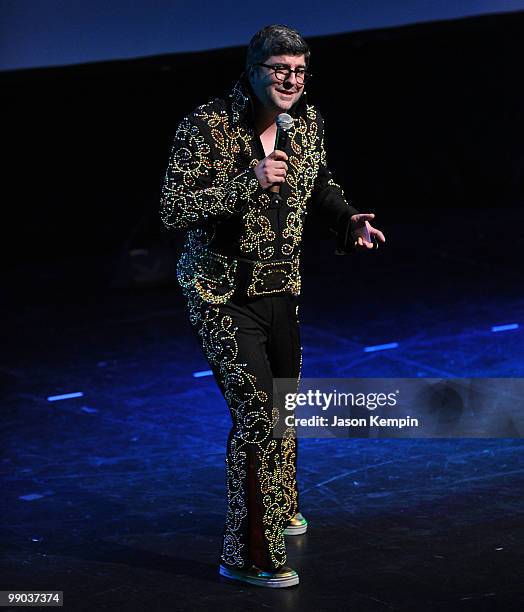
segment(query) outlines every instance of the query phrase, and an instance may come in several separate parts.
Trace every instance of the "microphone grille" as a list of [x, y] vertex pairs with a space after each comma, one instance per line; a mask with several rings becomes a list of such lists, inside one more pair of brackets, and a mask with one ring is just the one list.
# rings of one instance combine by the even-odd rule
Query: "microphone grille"
[[277, 116], [276, 120], [277, 128], [285, 131], [290, 130], [293, 125], [293, 119], [289, 114], [285, 113], [282, 113]]

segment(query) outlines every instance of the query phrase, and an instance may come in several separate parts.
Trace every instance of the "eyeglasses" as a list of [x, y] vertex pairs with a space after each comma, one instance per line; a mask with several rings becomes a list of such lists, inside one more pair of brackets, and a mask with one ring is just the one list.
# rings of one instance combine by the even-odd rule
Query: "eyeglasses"
[[273, 70], [276, 77], [280, 82], [286, 81], [290, 76], [292, 72], [295, 74], [297, 84], [303, 85], [304, 83], [310, 79], [313, 75], [305, 70], [305, 68], [300, 68], [292, 69], [288, 66], [284, 64], [279, 64], [269, 65], [262, 63], [257, 63], [256, 65], [265, 67]]

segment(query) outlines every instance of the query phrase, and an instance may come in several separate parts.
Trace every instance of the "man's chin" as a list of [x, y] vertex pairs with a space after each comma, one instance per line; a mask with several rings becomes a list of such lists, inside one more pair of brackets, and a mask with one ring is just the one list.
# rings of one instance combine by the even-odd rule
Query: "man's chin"
[[293, 105], [295, 102], [294, 96], [288, 100], [280, 98], [276, 100], [275, 101], [275, 106], [283, 111], [289, 110]]
[[272, 97], [274, 102], [278, 106], [283, 106], [288, 108], [294, 104], [296, 100], [296, 94], [294, 95], [288, 96], [284, 94], [280, 94], [277, 90]]

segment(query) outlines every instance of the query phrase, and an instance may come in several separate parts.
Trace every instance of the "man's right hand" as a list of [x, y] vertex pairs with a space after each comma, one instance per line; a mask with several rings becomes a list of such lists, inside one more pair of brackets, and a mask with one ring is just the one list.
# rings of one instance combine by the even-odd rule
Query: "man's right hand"
[[278, 150], [274, 150], [273, 152], [258, 163], [254, 170], [259, 182], [263, 189], [268, 189], [271, 185], [284, 183], [288, 167], [285, 161], [289, 158], [285, 152]]

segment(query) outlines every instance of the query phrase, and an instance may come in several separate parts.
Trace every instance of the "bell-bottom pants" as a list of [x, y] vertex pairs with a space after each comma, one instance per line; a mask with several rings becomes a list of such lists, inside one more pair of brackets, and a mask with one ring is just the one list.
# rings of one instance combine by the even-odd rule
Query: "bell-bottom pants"
[[[211, 304], [200, 299], [190, 303], [190, 317], [200, 345], [229, 408], [232, 424], [227, 441], [226, 459], [227, 509], [220, 559], [222, 564], [236, 568], [247, 568], [254, 564], [266, 570], [274, 570], [287, 563], [283, 530], [288, 522], [298, 511], [298, 491], [296, 479], [297, 441], [294, 427], [282, 425], [289, 414], [284, 408], [280, 392], [273, 397], [273, 377], [291, 379], [292, 392], [296, 392], [299, 383], [302, 360], [298, 313], [298, 298], [290, 294], [279, 294], [250, 298], [234, 295], [222, 304]], [[275, 437], [273, 427], [279, 423], [281, 435]]]

